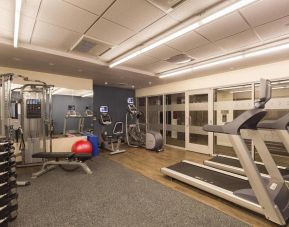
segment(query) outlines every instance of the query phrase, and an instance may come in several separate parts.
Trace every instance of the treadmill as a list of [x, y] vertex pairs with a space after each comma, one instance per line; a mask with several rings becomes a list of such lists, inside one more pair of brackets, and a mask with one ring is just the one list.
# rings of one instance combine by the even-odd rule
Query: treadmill
[[[289, 133], [287, 129], [289, 126], [289, 113], [276, 120], [268, 120], [260, 122], [257, 126], [258, 129], [267, 130], [273, 130], [277, 133], [285, 147], [285, 148], [289, 154]], [[214, 157], [208, 160], [204, 161], [205, 165], [223, 170], [242, 175], [245, 175], [244, 169], [242, 167], [238, 158], [230, 156], [222, 155], [215, 155]], [[282, 166], [277, 166], [281, 174], [286, 181], [289, 181], [289, 168]], [[255, 163], [262, 176], [268, 177], [268, 173], [263, 163], [255, 161]]]
[[257, 132], [257, 125], [267, 113], [263, 110], [265, 103], [271, 99], [271, 86], [269, 81], [261, 79], [261, 88], [260, 101], [256, 104], [256, 108], [247, 111], [242, 114], [231, 122], [221, 126], [217, 125], [208, 125], [204, 126], [204, 131], [223, 133], [227, 134], [231, 142], [243, 168], [246, 174], [246, 177], [211, 167], [199, 164], [185, 160], [172, 166], [161, 168], [161, 172], [168, 176], [215, 195], [263, 215], [271, 221], [281, 225], [285, 225], [289, 217], [289, 189], [287, 184], [284, 180], [267, 149], [258, 151], [271, 178], [266, 178], [262, 177], [255, 164], [245, 143], [240, 134], [240, 129], [248, 129], [250, 136], [254, 141], [262, 144], [259, 146], [266, 146], [261, 137]]

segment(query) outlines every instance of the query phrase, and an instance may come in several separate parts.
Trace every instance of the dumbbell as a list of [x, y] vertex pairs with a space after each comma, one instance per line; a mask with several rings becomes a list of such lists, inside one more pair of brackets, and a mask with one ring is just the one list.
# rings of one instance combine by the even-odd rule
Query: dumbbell
[[16, 183], [16, 179], [10, 182], [5, 182], [1, 184], [0, 185], [0, 192], [3, 192], [9, 190], [13, 188], [16, 188], [17, 187]]
[[4, 179], [9, 179], [10, 177], [14, 177], [16, 178], [17, 176], [14, 166], [12, 170], [8, 170], [6, 171], [0, 172], [0, 183], [3, 182]]
[[4, 176], [1, 176], [0, 174], [0, 185], [6, 182], [11, 185], [17, 184], [16, 183], [16, 177], [12, 176], [8, 176], [10, 175], [8, 174]]
[[[17, 201], [17, 196], [19, 195], [15, 194], [14, 196], [8, 196], [10, 195], [5, 196], [2, 198], [0, 198], [0, 207], [4, 207], [6, 205], [10, 203], [10, 201], [14, 200], [15, 198]], [[1, 214], [1, 210], [0, 212]]]
[[8, 227], [9, 217], [8, 216], [1, 219], [0, 220], [0, 226], [3, 227]]
[[0, 172], [7, 171], [9, 171], [11, 168], [16, 167], [16, 162], [12, 160], [12, 162], [8, 161], [0, 162]]
[[7, 203], [2, 206], [0, 206], [0, 217], [4, 217], [10, 214], [11, 212], [16, 211], [17, 211], [18, 207], [18, 203], [17, 199], [13, 199], [9, 201], [7, 202], [9, 203]]
[[18, 197], [17, 188], [15, 187], [13, 188], [7, 188], [6, 190], [2, 190], [0, 196], [0, 198], [7, 198], [7, 197], [11, 198], [15, 199], [13, 198], [17, 199]]

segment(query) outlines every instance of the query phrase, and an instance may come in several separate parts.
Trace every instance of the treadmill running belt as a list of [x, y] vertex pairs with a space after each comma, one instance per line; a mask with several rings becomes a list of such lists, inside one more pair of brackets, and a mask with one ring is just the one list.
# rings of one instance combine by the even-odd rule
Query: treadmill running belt
[[[227, 158], [225, 157], [220, 156], [216, 156], [212, 158], [208, 161], [219, 163], [226, 165], [233, 166], [233, 167], [242, 168], [242, 167], [238, 159]], [[268, 173], [264, 165], [260, 164], [257, 164], [257, 168], [259, 169], [260, 173], [268, 174]], [[288, 175], [289, 175], [289, 169], [280, 169], [279, 167], [280, 172], [283, 176]]]
[[181, 162], [174, 165], [167, 167], [167, 168], [189, 176], [203, 181], [214, 185], [225, 189], [233, 192], [242, 189], [251, 188], [249, 181], [234, 177], [214, 171], [204, 168], [183, 162]]

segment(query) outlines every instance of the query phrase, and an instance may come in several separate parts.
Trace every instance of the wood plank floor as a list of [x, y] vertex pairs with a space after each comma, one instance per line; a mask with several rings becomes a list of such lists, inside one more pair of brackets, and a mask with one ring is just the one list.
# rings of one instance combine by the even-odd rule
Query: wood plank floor
[[160, 172], [160, 168], [174, 164], [184, 159], [200, 163], [209, 158], [209, 156], [183, 150], [167, 147], [166, 146], [165, 151], [159, 153], [151, 152], [144, 149], [134, 148], [128, 148], [125, 153], [118, 154], [111, 156], [106, 152], [104, 153], [108, 158], [117, 162], [127, 167], [128, 168], [138, 172], [145, 176], [166, 186], [182, 193], [192, 198], [210, 206], [224, 213], [251, 225], [254, 226], [277, 226], [270, 222], [260, 215], [249, 211], [217, 197], [175, 180], [173, 180], [165, 176]]

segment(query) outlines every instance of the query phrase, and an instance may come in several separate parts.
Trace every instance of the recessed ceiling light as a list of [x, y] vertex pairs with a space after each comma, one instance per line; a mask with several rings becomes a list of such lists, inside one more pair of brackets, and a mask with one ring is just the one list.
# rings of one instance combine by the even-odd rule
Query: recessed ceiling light
[[56, 63], [49, 62], [50, 67], [51, 66], [54, 66], [55, 64]]
[[108, 85], [108, 82], [103, 83], [106, 85]]
[[130, 87], [135, 88], [135, 86], [133, 85]]

